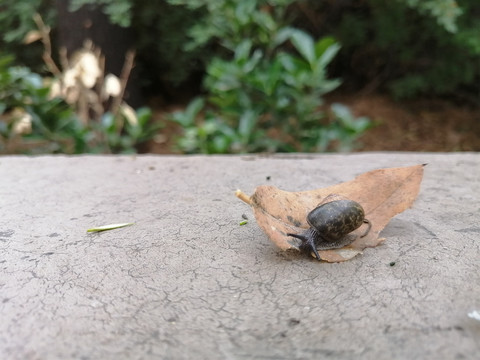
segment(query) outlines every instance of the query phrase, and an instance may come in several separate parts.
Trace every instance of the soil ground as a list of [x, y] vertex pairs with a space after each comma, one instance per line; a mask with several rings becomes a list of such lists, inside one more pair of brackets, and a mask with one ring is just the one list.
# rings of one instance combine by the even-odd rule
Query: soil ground
[[[361, 96], [357, 94], [348, 95], [342, 94], [333, 94], [326, 98], [328, 103], [338, 102], [350, 106], [355, 116], [368, 116], [375, 125], [358, 140], [358, 151], [409, 151], [442, 152], [467, 151], [480, 151], [480, 107], [464, 103], [460, 104], [444, 99], [424, 99], [405, 101], [396, 101], [386, 95], [377, 94]], [[152, 153], [163, 154], [175, 153], [172, 149], [174, 137], [180, 130], [171, 126], [166, 126], [156, 140], [147, 145], [143, 151]], [[154, 100], [151, 105], [155, 112], [155, 119], [160, 120], [164, 119], [166, 108]]]
[[374, 96], [358, 97], [353, 96], [343, 97], [335, 100], [350, 106], [353, 112], [358, 116], [368, 116], [376, 125], [360, 138], [360, 150], [365, 151], [424, 151], [441, 152], [464, 151], [480, 151], [480, 108], [466, 105], [459, 105], [442, 99], [425, 99], [403, 102], [396, 102], [387, 96], [375, 95]]

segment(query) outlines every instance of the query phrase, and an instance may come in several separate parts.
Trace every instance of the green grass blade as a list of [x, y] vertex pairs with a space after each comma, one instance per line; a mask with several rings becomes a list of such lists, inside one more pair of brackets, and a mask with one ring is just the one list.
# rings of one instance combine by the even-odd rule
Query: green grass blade
[[115, 229], [132, 225], [135, 223], [120, 223], [118, 224], [112, 224], [100, 226], [88, 229], [87, 232], [97, 232]]

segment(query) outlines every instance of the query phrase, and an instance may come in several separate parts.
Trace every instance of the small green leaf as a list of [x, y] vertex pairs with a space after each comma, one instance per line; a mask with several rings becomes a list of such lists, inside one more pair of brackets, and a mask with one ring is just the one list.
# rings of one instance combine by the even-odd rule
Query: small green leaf
[[327, 36], [322, 38], [315, 43], [315, 56], [318, 58], [322, 56], [327, 49], [333, 45], [337, 44], [337, 42], [333, 37]]
[[247, 39], [243, 41], [236, 47], [235, 52], [234, 58], [237, 60], [244, 61], [244, 62], [248, 60], [251, 51], [252, 45], [252, 41], [249, 39]]
[[313, 38], [308, 34], [300, 30], [296, 30], [291, 35], [291, 39], [292, 43], [298, 51], [304, 58], [308, 63], [312, 65], [315, 60], [315, 48]]
[[339, 51], [341, 47], [339, 44], [335, 43], [326, 48], [325, 50], [322, 54], [318, 59], [316, 63], [317, 69], [324, 69], [333, 59]]
[[241, 137], [246, 141], [248, 141], [249, 136], [253, 133], [256, 123], [257, 119], [257, 114], [252, 110], [251, 109], [247, 109], [241, 116], [239, 120], [238, 132]]
[[286, 26], [278, 30], [278, 31], [273, 38], [273, 46], [277, 46], [282, 44], [286, 41], [290, 39], [292, 35], [295, 30], [294, 28]]
[[97, 232], [115, 229], [132, 225], [135, 223], [120, 223], [118, 224], [112, 224], [95, 227], [87, 230], [87, 232]]
[[244, 220], [239, 223], [240, 226], [245, 225], [249, 222], [246, 220]]

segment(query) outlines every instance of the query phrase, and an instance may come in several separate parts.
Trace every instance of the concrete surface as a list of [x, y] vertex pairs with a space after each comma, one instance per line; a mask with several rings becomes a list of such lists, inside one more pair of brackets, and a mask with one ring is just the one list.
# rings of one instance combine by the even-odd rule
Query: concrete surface
[[[347, 155], [324, 155], [192, 157], [141, 156], [137, 157], [0, 157], [0, 359], [427, 359], [478, 359], [480, 355], [480, 322], [466, 315], [480, 308], [480, 153], [441, 154], [415, 153], [367, 153]], [[348, 262], [336, 264], [320, 263], [304, 255], [285, 254], [275, 248], [257, 226], [248, 206], [233, 196], [237, 187], [250, 195], [256, 186], [267, 183], [291, 191], [314, 189], [348, 180], [363, 172], [377, 168], [413, 165], [428, 162], [419, 198], [412, 208], [394, 218], [382, 233], [388, 241]], [[137, 225], [96, 234], [85, 233], [92, 226], [132, 221]], [[239, 226], [243, 213], [250, 217], [247, 225]]]

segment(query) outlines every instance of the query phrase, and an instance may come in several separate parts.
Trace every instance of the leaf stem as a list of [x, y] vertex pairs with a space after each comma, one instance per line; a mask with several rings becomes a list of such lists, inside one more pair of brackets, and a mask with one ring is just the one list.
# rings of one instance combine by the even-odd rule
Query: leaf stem
[[250, 196], [247, 195], [240, 190], [238, 188], [235, 193], [236, 196], [241, 200], [246, 203], [250, 205], [252, 205], [251, 199]]

